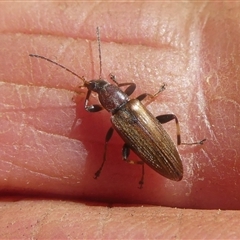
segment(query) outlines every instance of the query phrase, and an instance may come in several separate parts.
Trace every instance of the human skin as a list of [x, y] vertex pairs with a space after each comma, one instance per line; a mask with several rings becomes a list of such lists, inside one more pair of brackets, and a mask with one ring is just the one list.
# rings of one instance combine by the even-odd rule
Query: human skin
[[[0, 205], [0, 237], [11, 239], [22, 237], [31, 238], [53, 238], [57, 239], [74, 238], [183, 238], [232, 238], [240, 236], [238, 224], [239, 214], [239, 162], [240, 158], [239, 139], [239, 55], [239, 3], [103, 3], [1, 3], [0, 8], [0, 47], [1, 106], [0, 143], [0, 186], [2, 198]], [[145, 168], [145, 182], [142, 190], [138, 190], [138, 182], [141, 177], [141, 168], [137, 165], [130, 165], [121, 161], [121, 148], [123, 143], [116, 133], [109, 144], [106, 163], [98, 180], [93, 179], [94, 174], [101, 165], [105, 135], [110, 126], [110, 115], [105, 111], [98, 113], [88, 113], [83, 109], [85, 90], [77, 97], [75, 93], [82, 81], [66, 71], [46, 61], [29, 57], [30, 53], [44, 56], [52, 59], [89, 79], [99, 78], [99, 63], [96, 39], [96, 26], [100, 26], [103, 69], [102, 77], [107, 78], [109, 73], [115, 73], [119, 82], [136, 82], [137, 89], [132, 98], [144, 92], [155, 93], [164, 81], [168, 87], [148, 108], [155, 116], [173, 112], [180, 120], [182, 141], [187, 142], [208, 138], [203, 146], [178, 146], [184, 167], [184, 179], [180, 182], [174, 182], [160, 176], [148, 167]], [[174, 139], [175, 135], [175, 123], [170, 123], [164, 126]]]

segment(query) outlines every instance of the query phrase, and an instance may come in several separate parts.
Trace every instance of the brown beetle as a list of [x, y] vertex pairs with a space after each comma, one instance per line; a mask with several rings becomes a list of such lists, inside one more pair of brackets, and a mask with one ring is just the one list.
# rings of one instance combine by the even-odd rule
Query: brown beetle
[[[177, 131], [177, 144], [193, 145], [194, 144], [202, 144], [207, 139], [204, 139], [198, 142], [188, 143], [181, 143], [180, 129], [177, 117], [173, 114], [167, 114], [154, 117], [141, 102], [143, 100], [147, 97], [153, 99], [157, 97], [159, 93], [165, 89], [165, 85], [162, 86], [158, 92], [153, 95], [146, 93], [142, 94], [135, 99], [129, 99], [129, 97], [134, 91], [137, 85], [133, 83], [117, 83], [115, 75], [110, 75], [110, 79], [116, 84], [111, 84], [101, 78], [102, 67], [99, 28], [97, 28], [97, 34], [100, 65], [100, 79], [87, 81], [84, 77], [81, 77], [66, 67], [42, 56], [31, 54], [28, 56], [44, 59], [66, 70], [76, 76], [84, 82], [81, 88], [87, 88], [88, 90], [85, 101], [85, 109], [90, 112], [97, 112], [105, 109], [112, 114], [111, 118], [112, 126], [106, 134], [103, 161], [101, 166], [95, 174], [95, 178], [99, 177], [106, 159], [107, 145], [113, 134], [114, 130], [116, 130], [123, 140], [125, 142], [123, 146], [122, 153], [123, 159], [127, 162], [133, 164], [142, 164], [142, 176], [139, 182], [141, 188], [144, 182], [144, 162], [154, 170], [163, 176], [171, 180], [180, 181], [183, 176], [183, 169], [182, 162], [176, 147], [170, 137], [161, 125], [175, 119]], [[96, 92], [98, 95], [99, 101], [102, 105], [88, 105], [89, 98], [92, 92]], [[134, 161], [128, 159], [131, 150], [134, 151], [141, 161]], [[119, 88], [128, 86], [124, 91]]]

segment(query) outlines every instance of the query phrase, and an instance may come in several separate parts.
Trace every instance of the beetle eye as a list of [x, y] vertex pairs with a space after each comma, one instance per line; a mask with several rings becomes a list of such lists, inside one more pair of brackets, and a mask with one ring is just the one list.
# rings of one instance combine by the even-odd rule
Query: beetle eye
[[95, 81], [89, 81], [88, 84], [88, 89], [90, 90], [94, 90], [96, 88], [96, 84]]

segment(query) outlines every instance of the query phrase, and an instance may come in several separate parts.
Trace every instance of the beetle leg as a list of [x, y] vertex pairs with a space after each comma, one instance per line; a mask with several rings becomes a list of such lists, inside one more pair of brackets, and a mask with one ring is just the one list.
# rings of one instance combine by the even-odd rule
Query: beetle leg
[[112, 74], [108, 75], [110, 76], [110, 79], [119, 87], [128, 86], [130, 86], [126, 88], [124, 92], [129, 96], [134, 92], [136, 88], [136, 84], [134, 83], [121, 83], [119, 84], [116, 79], [116, 76]]
[[131, 160], [128, 158], [130, 154], [130, 147], [125, 143], [123, 146], [122, 150], [122, 154], [123, 160], [130, 164], [141, 164], [142, 166], [142, 176], [140, 181], [139, 182], [139, 186], [140, 184], [139, 188], [143, 188], [142, 187], [144, 183], [144, 163], [143, 161]]
[[144, 93], [138, 96], [137, 99], [140, 101], [144, 100], [146, 97], [150, 98], [150, 102], [154, 100], [159, 94], [160, 93], [166, 89], [166, 84], [163, 84], [159, 90], [154, 94], [152, 95], [153, 94]]
[[180, 132], [180, 128], [179, 124], [178, 119], [174, 114], [164, 114], [166, 115], [161, 115], [156, 117], [157, 120], [162, 124], [166, 123], [172, 120], [175, 120], [177, 132], [177, 145], [189, 145], [200, 144], [202, 145], [205, 140], [206, 142], [206, 139], [204, 139], [200, 141], [189, 143], [182, 143], [181, 140]]
[[89, 98], [91, 94], [91, 93], [90, 89], [87, 93], [84, 106], [86, 111], [91, 112], [98, 112], [104, 109], [103, 108], [101, 105], [94, 104], [96, 105], [88, 105]]
[[99, 169], [95, 174], [94, 180], [95, 179], [97, 179], [100, 175], [103, 167], [106, 160], [106, 156], [107, 148], [108, 143], [112, 136], [114, 131], [115, 130], [111, 127], [108, 131], [105, 138], [104, 153], [103, 157], [103, 161]]

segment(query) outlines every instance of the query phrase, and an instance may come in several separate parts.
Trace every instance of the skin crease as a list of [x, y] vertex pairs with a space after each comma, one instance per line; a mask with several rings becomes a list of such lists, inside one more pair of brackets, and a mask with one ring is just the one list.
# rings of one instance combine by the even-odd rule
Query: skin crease
[[[0, 9], [1, 50], [0, 58], [1, 96], [0, 141], [1, 146], [0, 169], [1, 174], [0, 183], [1, 194], [0, 211], [0, 237], [9, 239], [24, 238], [50, 238], [54, 239], [77, 238], [134, 238], [139, 239], [152, 238], [236, 238], [240, 236], [239, 223], [239, 161], [240, 157], [239, 142], [239, 40], [239, 3], [210, 3], [205, 1], [198, 3], [75, 3], [2, 3]], [[91, 114], [84, 111], [83, 104], [85, 90], [81, 90], [82, 94], [75, 96], [74, 92], [82, 82], [69, 73], [45, 61], [28, 57], [29, 53], [46, 56], [70, 68], [79, 75], [91, 79], [99, 77], [99, 63], [95, 28], [100, 25], [103, 68], [102, 76], [106, 78], [111, 71], [116, 75], [119, 82], [135, 82], [137, 86], [135, 97], [144, 92], [155, 93], [164, 81], [168, 88], [148, 107], [154, 115], [174, 113], [178, 116], [181, 126], [182, 140], [186, 142], [208, 138], [203, 146], [179, 146], [184, 168], [184, 179], [180, 182], [173, 182], [160, 176], [149, 168], [145, 168], [145, 184], [142, 190], [138, 190], [138, 182], [141, 176], [141, 167], [129, 165], [121, 161], [121, 147], [123, 143], [115, 134], [109, 146], [108, 159], [99, 179], [95, 181], [93, 176], [100, 166], [103, 152], [104, 137], [110, 126], [109, 114], [105, 112]], [[169, 123], [166, 127], [172, 137], [176, 136], [174, 123]]]

